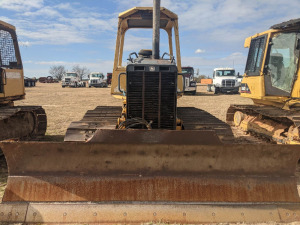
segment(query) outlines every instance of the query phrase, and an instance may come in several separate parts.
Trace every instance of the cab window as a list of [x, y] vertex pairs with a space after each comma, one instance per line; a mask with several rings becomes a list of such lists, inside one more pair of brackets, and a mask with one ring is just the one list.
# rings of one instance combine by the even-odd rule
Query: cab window
[[245, 72], [248, 76], [259, 76], [261, 70], [264, 52], [267, 36], [268, 35], [264, 35], [253, 39], [252, 38], [249, 51], [246, 65]]

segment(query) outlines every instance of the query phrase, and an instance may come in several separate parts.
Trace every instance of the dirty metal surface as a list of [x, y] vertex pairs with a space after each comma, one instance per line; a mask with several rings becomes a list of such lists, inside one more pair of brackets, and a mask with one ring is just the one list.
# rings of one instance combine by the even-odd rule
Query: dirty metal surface
[[206, 202], [237, 202], [241, 201], [248, 202], [270, 202], [274, 201], [283, 202], [299, 202], [298, 194], [295, 190], [297, 185], [292, 179], [256, 177], [248, 177], [212, 176], [174, 176], [149, 176], [124, 174], [123, 176], [104, 176], [92, 177], [87, 175], [83, 178], [82, 176], [60, 176], [56, 177], [50, 176], [15, 176], [9, 177], [3, 201], [31, 201], [35, 202], [44, 201], [50, 202], [61, 201], [68, 201], [72, 202], [81, 201], [180, 201], [197, 202], [201, 201]]
[[0, 140], [11, 139], [20, 139], [33, 136], [33, 137], [37, 136], [41, 136], [45, 134], [47, 127], [47, 119], [45, 111], [41, 106], [18, 106], [16, 107], [6, 107], [0, 109]]
[[116, 106], [98, 106], [93, 110], [88, 110], [82, 119], [83, 120], [72, 122], [68, 128], [65, 136], [64, 141], [68, 142], [69, 141], [73, 141], [84, 142], [92, 138], [96, 130], [101, 129], [115, 129], [118, 119], [121, 115], [122, 107]]
[[70, 202], [79, 201], [96, 201], [100, 202], [111, 201], [150, 201], [191, 202], [300, 202], [297, 189], [295, 172], [300, 155], [299, 146], [249, 145], [191, 145], [149, 144], [110, 144], [88, 143], [16, 143], [2, 142], [0, 146], [6, 157], [9, 171], [8, 182], [3, 201], [7, 202], [26, 201], [34, 202], [47, 201], [51, 202], [62, 201]]
[[177, 117], [183, 121], [185, 131], [186, 130], [194, 130], [211, 131], [215, 131], [218, 136], [222, 142], [227, 143], [232, 143], [234, 138], [230, 125], [227, 124], [206, 111], [193, 107], [178, 107], [177, 110]]
[[3, 107], [2, 109], [1, 107], [0, 114], [0, 120], [3, 120], [8, 118], [12, 116], [20, 110], [20, 108], [14, 107]]
[[13, 203], [11, 204], [0, 204], [0, 224], [4, 222], [9, 223], [23, 223], [25, 220], [28, 207], [28, 203]]
[[42, 223], [51, 224], [63, 223], [72, 224], [124, 224], [159, 223], [184, 224], [215, 223], [268, 223], [272, 222], [281, 223], [290, 223], [300, 221], [300, 215], [299, 204], [280, 204], [276, 203], [268, 204], [244, 204], [240, 203], [234, 204], [207, 203], [209, 204], [196, 203], [192, 204], [186, 203], [176, 203], [161, 202], [157, 203], [145, 202], [133, 202], [132, 204], [107, 202], [105, 203], [67, 203], [58, 202], [54, 203], [6, 203], [1, 205], [0, 212], [0, 222], [20, 223], [21, 222], [28, 224]]
[[231, 105], [227, 111], [226, 122], [234, 126], [234, 115], [237, 110], [243, 113], [244, 117], [240, 124], [238, 128], [244, 131], [249, 131], [254, 134], [263, 138], [266, 138], [273, 142], [283, 144], [294, 144], [299, 143], [299, 137], [293, 133], [293, 129], [288, 129], [293, 126], [298, 128], [300, 125], [300, 111], [290, 111], [271, 106], [253, 105]]
[[300, 26], [300, 18], [296, 18], [298, 19], [292, 19], [288, 21], [283, 22], [278, 24], [276, 24], [270, 27], [272, 29], [284, 29], [295, 28], [299, 28]]
[[[114, 106], [98, 106], [93, 110], [89, 110], [84, 116], [82, 120], [71, 123], [67, 130], [66, 135], [64, 140], [67, 142], [75, 141], [80, 142], [85, 142], [93, 138], [97, 130], [106, 129], [115, 129], [118, 119], [121, 115], [122, 107]], [[177, 117], [183, 121], [185, 130], [193, 130], [208, 131], [206, 136], [204, 131], [203, 141], [210, 131], [215, 131], [218, 136], [222, 142], [227, 143], [231, 143], [233, 139], [233, 134], [229, 125], [220, 120], [207, 112], [193, 107], [177, 107]]]
[[290, 110], [291, 111], [286, 110], [276, 107], [272, 106], [254, 105], [231, 105], [227, 113], [227, 117], [226, 121], [230, 124], [233, 120], [233, 118], [234, 112], [238, 110], [247, 113], [254, 113], [269, 117], [275, 119], [284, 119], [293, 123], [296, 127], [300, 126], [300, 111], [296, 111]]
[[214, 131], [187, 130], [183, 131], [169, 130], [150, 130], [132, 129], [127, 130], [96, 130], [94, 136], [88, 142], [111, 144], [141, 144], [145, 143], [154, 144], [158, 144], [189, 145], [211, 145], [222, 144], [218, 137]]

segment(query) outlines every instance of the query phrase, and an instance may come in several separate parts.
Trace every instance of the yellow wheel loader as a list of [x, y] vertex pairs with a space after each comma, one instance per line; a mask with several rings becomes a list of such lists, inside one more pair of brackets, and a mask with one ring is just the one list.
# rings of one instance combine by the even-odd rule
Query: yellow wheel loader
[[47, 125], [45, 110], [40, 106], [14, 106], [14, 101], [24, 99], [25, 97], [24, 79], [22, 62], [17, 39], [16, 31], [15, 27], [0, 20], [0, 140], [11, 139], [17, 139], [35, 136], [41, 136], [45, 134]]
[[[294, 222], [300, 220], [300, 200], [297, 188], [297, 178], [295, 173], [300, 155], [299, 149], [295, 146], [259, 145], [231, 145], [222, 143], [215, 129], [203, 130], [203, 119], [208, 127], [211, 122], [205, 113], [188, 108], [180, 109], [177, 105], [177, 98], [184, 89], [181, 74], [177, 15], [164, 8], [160, 8], [160, 1], [154, 0], [154, 8], [146, 7], [134, 8], [120, 14], [119, 19], [112, 87], [112, 93], [123, 100], [123, 107], [99, 107], [88, 112], [81, 121], [72, 123], [68, 129], [64, 143], [6, 142], [0, 143], [8, 164], [9, 173], [7, 186], [0, 209], [0, 222], [35, 224], [102, 224], [162, 223], [185, 224], [236, 222]], [[127, 67], [121, 67], [125, 31], [131, 28], [154, 28], [153, 49], [130, 54]], [[169, 35], [170, 52], [166, 59], [159, 54], [159, 28], [166, 30]], [[172, 30], [175, 34], [176, 52], [176, 65], [172, 48]]]
[[300, 35], [299, 31], [300, 25], [300, 18], [272, 26], [270, 30], [260, 33], [250, 37], [245, 40], [245, 47], [249, 48], [249, 52], [244, 76], [241, 85], [241, 96], [253, 99], [254, 105], [233, 105], [228, 109], [227, 116], [227, 122], [240, 128], [245, 131], [252, 132], [267, 138], [276, 143], [285, 144], [300, 144], [300, 76], [299, 65]]

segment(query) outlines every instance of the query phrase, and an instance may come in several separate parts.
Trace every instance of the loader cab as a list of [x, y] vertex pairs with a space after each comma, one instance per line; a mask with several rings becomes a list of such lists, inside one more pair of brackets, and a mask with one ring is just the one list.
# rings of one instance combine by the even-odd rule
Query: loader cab
[[25, 94], [24, 85], [24, 81], [22, 63], [18, 45], [17, 36], [15, 31], [15, 27], [0, 20], [0, 103], [6, 104], [7, 102], [24, 98]]
[[285, 33], [277, 33], [273, 34], [269, 41], [264, 71], [266, 96], [290, 96], [291, 94], [297, 71], [299, 56], [299, 49], [297, 49], [297, 45], [299, 38], [299, 33], [295, 32], [289, 32]]
[[298, 73], [300, 41], [299, 25], [297, 21], [292, 20], [283, 24], [278, 24], [271, 27], [271, 29], [253, 36], [246, 39], [245, 46], [249, 48], [248, 56], [245, 70], [245, 74], [243, 79], [241, 88], [242, 96], [252, 98], [255, 102], [259, 103], [259, 101], [270, 101], [270, 104], [275, 104], [282, 108], [286, 103], [287, 99], [292, 98], [299, 98], [300, 94], [299, 89], [300, 81]]

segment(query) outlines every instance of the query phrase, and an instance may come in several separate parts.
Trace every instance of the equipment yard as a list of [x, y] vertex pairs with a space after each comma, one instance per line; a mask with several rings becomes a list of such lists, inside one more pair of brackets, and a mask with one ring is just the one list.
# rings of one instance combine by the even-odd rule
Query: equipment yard
[[[48, 121], [46, 136], [39, 139], [38, 141], [43, 141], [62, 142], [67, 128], [71, 122], [80, 120], [88, 109], [93, 109], [97, 106], [118, 106], [123, 102], [115, 98], [110, 95], [110, 88], [83, 88], [78, 91], [78, 89], [72, 88], [62, 88], [60, 83], [50, 83], [52, 84], [37, 83], [35, 88], [26, 88], [26, 100], [16, 101], [16, 105], [41, 105], [46, 110]], [[230, 104], [252, 104], [251, 100], [235, 94], [231, 95], [215, 95], [206, 91], [206, 86], [201, 86], [197, 85], [197, 95], [185, 95], [178, 100], [178, 107], [193, 107], [204, 110], [221, 120], [225, 123], [226, 116], [226, 112]], [[0, 176], [0, 197], [1, 199], [5, 188], [6, 176], [7, 171], [4, 165], [3, 155], [1, 159]], [[243, 133], [234, 131], [239, 143], [247, 143], [254, 138], [247, 136], [240, 137]]]
[[[244, 47], [249, 48], [248, 57], [228, 43], [233, 53], [228, 57], [229, 50], [218, 53], [221, 60], [217, 64], [212, 54], [213, 49], [198, 42], [199, 49], [186, 51], [187, 39], [180, 43], [179, 16], [161, 5], [161, 0], [153, 0], [153, 7], [138, 6], [119, 13], [114, 59], [110, 48], [110, 57], [98, 58], [99, 49], [93, 48], [94, 54], [84, 47], [89, 42], [88, 31], [77, 51], [88, 51], [98, 57], [84, 57], [89, 66], [74, 65], [71, 72], [60, 63], [70, 65], [77, 61], [67, 57], [60, 61], [39, 61], [26, 59], [22, 62], [20, 49], [15, 26], [0, 20], [0, 213], [0, 224], [20, 223], [25, 224], [141, 224], [149, 223], [153, 224], [254, 223], [291, 223], [300, 221], [300, 150], [300, 74], [299, 63], [300, 41], [300, 19], [294, 19], [271, 26], [269, 30], [246, 37]], [[27, 65], [31, 63], [41, 65], [60, 64], [50, 67], [49, 73], [60, 83], [39, 82], [35, 85], [24, 85], [24, 75], [31, 72]], [[204, 72], [203, 66], [214, 68], [212, 81], [203, 84], [200, 80], [212, 72]], [[148, 36], [146, 39], [134, 39], [126, 32], [132, 29], [139, 31]], [[150, 35], [146, 30], [152, 29], [152, 49], [150, 49]], [[111, 74], [111, 81], [102, 74], [105, 70]], [[107, 30], [111, 34], [105, 38], [109, 46], [112, 30]], [[53, 48], [56, 60], [62, 56]], [[192, 55], [207, 52], [206, 57]], [[34, 39], [32, 46], [43, 43]], [[161, 29], [165, 31], [166, 37], [160, 37]], [[246, 62], [236, 62], [232, 55]], [[61, 37], [62, 45], [69, 44]], [[127, 39], [134, 42], [131, 48]], [[199, 62], [202, 68], [194, 68]], [[237, 71], [245, 71], [242, 77]], [[232, 61], [233, 67], [225, 66]], [[37, 65], [33, 76], [39, 70]], [[62, 52], [69, 51], [62, 47]]]
[[[46, 140], [59, 141], [63, 141], [63, 137], [65, 134], [67, 128], [72, 121], [80, 120], [84, 115], [87, 110], [93, 109], [97, 106], [120, 106], [123, 100], [119, 100], [111, 96], [110, 92], [110, 88], [103, 88], [99, 89], [93, 88], [84, 88], [80, 89], [68, 88], [62, 89], [60, 83], [47, 84], [37, 83], [36, 88], [26, 88], [26, 99], [14, 103], [17, 105], [41, 105], [46, 111], [48, 119], [48, 125], [46, 133]], [[195, 96], [191, 95], [185, 95], [178, 100], [178, 107], [195, 107], [206, 111], [210, 113], [214, 116], [225, 122], [226, 116], [226, 112], [230, 104], [252, 104], [251, 99], [243, 98], [236, 94], [230, 95], [215, 95], [206, 91], [206, 86], [201, 86], [197, 85], [197, 93]]]

